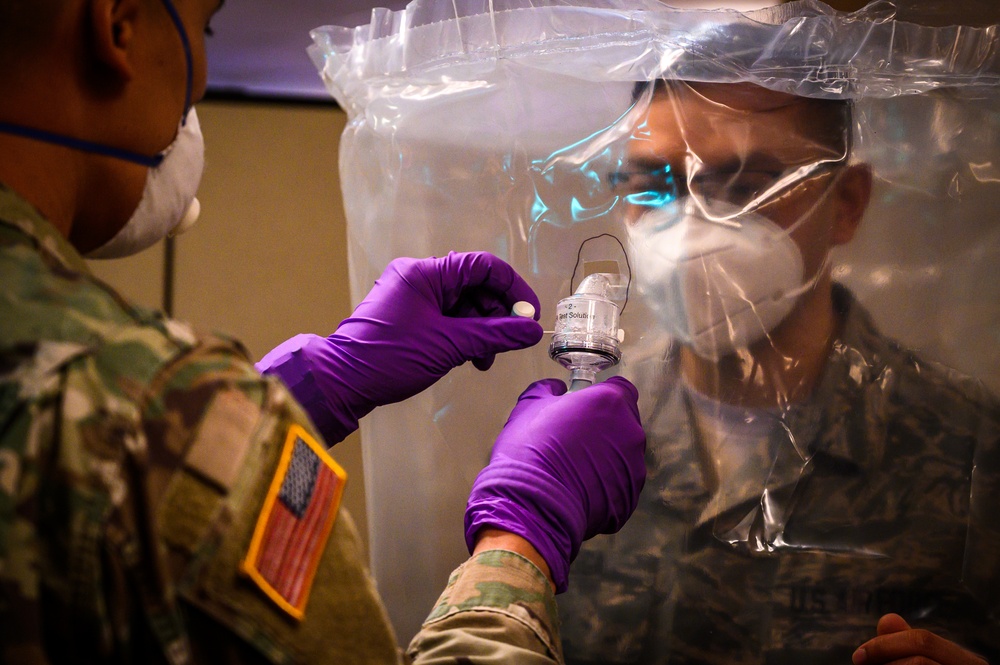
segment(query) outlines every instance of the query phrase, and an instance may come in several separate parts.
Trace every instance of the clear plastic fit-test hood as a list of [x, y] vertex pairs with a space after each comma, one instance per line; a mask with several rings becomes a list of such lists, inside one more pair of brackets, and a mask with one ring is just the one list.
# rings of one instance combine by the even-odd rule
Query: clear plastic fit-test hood
[[[850, 16], [809, 1], [748, 13], [674, 10], [651, 0], [504, 0], [458, 3], [417, 0], [402, 12], [375, 11], [371, 24], [352, 30], [328, 27], [314, 30], [311, 52], [331, 92], [350, 117], [341, 141], [340, 168], [347, 216], [352, 297], [357, 303], [392, 257], [488, 250], [510, 262], [534, 287], [542, 302], [542, 325], [551, 329], [555, 303], [570, 294], [586, 273], [618, 269], [631, 281], [630, 298], [620, 317], [626, 336], [618, 371], [637, 383], [649, 436], [651, 475], [643, 494], [654, 498], [672, 479], [656, 473], [688, 414], [664, 414], [678, 382], [665, 387], [679, 343], [662, 324], [657, 304], [628, 259], [638, 246], [627, 228], [637, 192], [618, 192], [608, 174], [621, 172], [640, 141], [652, 134], [653, 89], [636, 83], [657, 80], [749, 84], [814, 100], [849, 100], [849, 154], [824, 161], [837, 165], [865, 164], [871, 175], [871, 197], [854, 238], [835, 247], [821, 267], [871, 316], [881, 338], [892, 338], [924, 366], [983, 396], [986, 414], [973, 430], [955, 494], [964, 514], [962, 547], [948, 556], [945, 574], [973, 597], [997, 597], [996, 564], [984, 563], [984, 549], [994, 535], [984, 507], [997, 486], [983, 470], [995, 463], [995, 393], [1000, 391], [1000, 228], [994, 216], [1000, 202], [1000, 58], [992, 29], [931, 28], [894, 20], [892, 4], [881, 2]], [[545, 341], [534, 349], [501, 356], [487, 374], [465, 365], [411, 401], [378, 409], [362, 423], [373, 573], [402, 643], [414, 635], [455, 566], [466, 558], [461, 519], [468, 491], [519, 392], [534, 379], [567, 374], [548, 358]], [[632, 643], [602, 633], [600, 602], [578, 597], [592, 587], [581, 565], [612, 560], [585, 553], [571, 572], [570, 593], [561, 601], [569, 635], [585, 620], [593, 638], [580, 649], [640, 660], [651, 635], [669, 634], [682, 605], [669, 606], [669, 592], [659, 588], [669, 576], [657, 562], [634, 583], [658, 590], [652, 599], [623, 591], [608, 604], [627, 599], [659, 609], [655, 620], [635, 608], [622, 610], [641, 626]], [[764, 605], [743, 608], [776, 623], [745, 626], [758, 655], [777, 645], [779, 611]], [[787, 541], [786, 521], [765, 524], [755, 553], [779, 557], [808, 544]], [[847, 364], [875, 387], [868, 400], [887, 399], [894, 374], [867, 375], [872, 363]], [[841, 541], [812, 543], [819, 554], [860, 552], [852, 530], [840, 525]], [[778, 422], [796, 402], [821, 399], [784, 384], [775, 401]], [[700, 118], [677, 113], [690, 159], [705, 164], [692, 132]], [[807, 442], [786, 441], [782, 450], [797, 453], [796, 474], [815, 462]], [[689, 159], [685, 194], [697, 203], [700, 182]], [[644, 538], [625, 531], [604, 541], [621, 543]], [[877, 603], [863, 598], [850, 606], [870, 614]], [[582, 620], [569, 601], [598, 617]], [[772, 467], [784, 452], [766, 451]], [[635, 522], [656, 529], [648, 514]], [[715, 528], [713, 539], [734, 546]], [[847, 584], [843, 596], [863, 593]], [[653, 545], [643, 556], [659, 559]], [[718, 486], [708, 500], [721, 502]], [[766, 488], [767, 474], [753, 481]]]

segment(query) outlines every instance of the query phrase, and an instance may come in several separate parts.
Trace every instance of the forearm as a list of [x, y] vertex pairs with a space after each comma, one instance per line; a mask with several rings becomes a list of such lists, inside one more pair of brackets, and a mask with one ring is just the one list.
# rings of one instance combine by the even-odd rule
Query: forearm
[[499, 529], [491, 528], [484, 528], [478, 534], [475, 549], [472, 553], [473, 557], [483, 552], [491, 550], [506, 550], [520, 555], [536, 566], [549, 582], [550, 586], [555, 590], [548, 564], [531, 543], [522, 537]]
[[[477, 663], [505, 663], [546, 664], [563, 662], [557, 626], [557, 613], [552, 582], [528, 557], [537, 557], [530, 545], [518, 537], [507, 534], [484, 532], [473, 556], [453, 573], [445, 590], [421, 630], [410, 643], [408, 654], [414, 664], [454, 663], [459, 657], [474, 658]], [[509, 549], [490, 549], [501, 546], [523, 550], [523, 554]]]

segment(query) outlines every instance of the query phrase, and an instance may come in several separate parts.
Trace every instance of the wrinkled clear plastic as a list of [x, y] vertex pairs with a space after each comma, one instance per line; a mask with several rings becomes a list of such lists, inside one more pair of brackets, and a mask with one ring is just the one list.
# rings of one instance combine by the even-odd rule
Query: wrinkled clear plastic
[[[650, 0], [418, 2], [401, 12], [376, 11], [368, 27], [316, 29], [311, 52], [332, 94], [350, 114], [340, 153], [353, 297], [358, 302], [392, 257], [489, 250], [513, 264], [540, 296], [542, 325], [551, 330], [557, 303], [571, 295], [585, 264], [628, 266], [629, 300], [618, 321], [626, 336], [616, 368], [639, 387], [649, 473], [639, 508], [620, 533], [587, 542], [571, 569], [569, 591], [558, 599], [568, 662], [845, 663], [887, 611], [994, 658], [1000, 653], [1000, 405], [1000, 223], [1000, 64], [995, 28], [929, 27], [899, 21], [886, 1], [849, 15], [806, 1], [748, 13], [676, 10]], [[461, 520], [468, 491], [520, 390], [543, 376], [567, 377], [542, 345], [502, 356], [488, 373], [463, 366], [408, 402], [378, 409], [362, 422], [373, 573], [402, 642], [414, 634], [455, 566], [466, 558]]]

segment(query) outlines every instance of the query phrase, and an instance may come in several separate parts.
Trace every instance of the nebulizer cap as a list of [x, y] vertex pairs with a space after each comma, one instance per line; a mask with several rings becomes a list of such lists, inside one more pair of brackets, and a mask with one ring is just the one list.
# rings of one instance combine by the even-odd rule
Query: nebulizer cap
[[534, 307], [530, 302], [524, 301], [517, 301], [512, 308], [512, 315], [524, 318], [534, 318], [536, 312]]
[[617, 301], [621, 299], [625, 285], [621, 274], [595, 273], [585, 277], [574, 294], [559, 301], [556, 306], [556, 318], [552, 340], [549, 346], [549, 356], [562, 366], [571, 371], [570, 390], [577, 389], [595, 382], [597, 373], [618, 364], [621, 358], [620, 345], [624, 337], [619, 325], [620, 306]]

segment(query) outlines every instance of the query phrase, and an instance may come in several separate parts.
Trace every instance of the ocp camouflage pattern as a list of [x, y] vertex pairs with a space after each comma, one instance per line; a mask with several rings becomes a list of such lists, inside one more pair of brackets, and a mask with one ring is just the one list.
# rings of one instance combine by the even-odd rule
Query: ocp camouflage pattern
[[[243, 348], [230, 339], [195, 334], [188, 326], [131, 305], [90, 274], [80, 256], [45, 219], [12, 192], [0, 186], [0, 322], [0, 663], [108, 662], [219, 662], [231, 657], [240, 662], [290, 662], [350, 656], [364, 662], [399, 663], [399, 650], [364, 565], [358, 538], [350, 519], [342, 513], [325, 552], [325, 589], [314, 589], [315, 618], [298, 624], [286, 620], [238, 574], [227, 558], [243, 552], [241, 525], [257, 515], [263, 496], [249, 490], [272, 477], [280, 438], [294, 421], [312, 426], [282, 386], [257, 374]], [[246, 452], [225, 481], [204, 472], [228, 468], [223, 454], [194, 464], [190, 452], [199, 445], [210, 452]], [[241, 594], [254, 598], [241, 608], [231, 601]], [[308, 636], [323, 633], [324, 644]]]
[[[451, 576], [447, 586], [408, 650], [409, 656], [419, 663], [456, 663], [455, 656], [461, 654], [459, 662], [478, 663], [477, 657], [490, 658], [490, 662], [517, 663], [563, 663], [556, 621], [555, 598], [551, 584], [533, 564], [515, 553], [499, 550], [482, 552], [458, 568]], [[491, 643], [491, 637], [503, 633], [503, 646]], [[446, 646], [461, 640], [461, 650]], [[464, 633], [472, 633], [480, 636], [474, 640]]]

